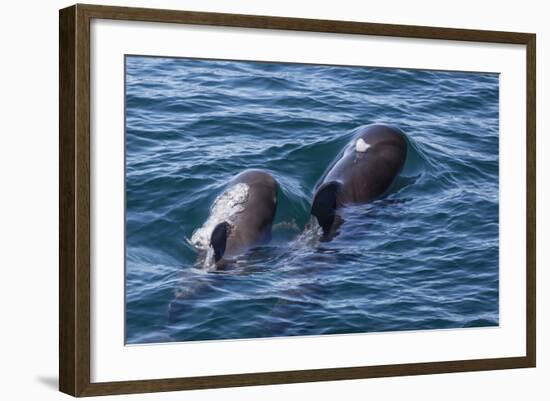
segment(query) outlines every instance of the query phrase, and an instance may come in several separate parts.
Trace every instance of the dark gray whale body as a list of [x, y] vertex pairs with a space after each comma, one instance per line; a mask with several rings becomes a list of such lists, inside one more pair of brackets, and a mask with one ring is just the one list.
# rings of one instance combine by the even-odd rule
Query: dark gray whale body
[[246, 170], [235, 177], [228, 185], [228, 189], [241, 184], [244, 200], [240, 203], [238, 212], [234, 213], [226, 220], [218, 223], [211, 232], [210, 245], [214, 252], [214, 261], [217, 267], [222, 267], [226, 261], [256, 245], [267, 243], [271, 240], [271, 232], [277, 204], [277, 182], [269, 173], [259, 170]]
[[[273, 221], [276, 212], [278, 183], [269, 173], [261, 170], [246, 170], [233, 178], [227, 185], [224, 191], [216, 200], [212, 206], [210, 216], [203, 226], [195, 231], [191, 241], [199, 250], [198, 258], [205, 266], [219, 270], [229, 269], [232, 265], [231, 260], [250, 248], [270, 241]], [[207, 279], [193, 282], [191, 286], [178, 290], [175, 297], [169, 304], [168, 315], [170, 323], [176, 321], [188, 310], [189, 301], [197, 297], [203, 297], [210, 289]]]
[[396, 128], [381, 124], [374, 124], [362, 128], [344, 150], [340, 158], [334, 162], [321, 181], [315, 192], [311, 213], [317, 220], [322, 229], [325, 238], [330, 238], [335, 232], [340, 223], [336, 210], [346, 205], [371, 202], [384, 195], [404, 166], [407, 153], [407, 141], [403, 132]]

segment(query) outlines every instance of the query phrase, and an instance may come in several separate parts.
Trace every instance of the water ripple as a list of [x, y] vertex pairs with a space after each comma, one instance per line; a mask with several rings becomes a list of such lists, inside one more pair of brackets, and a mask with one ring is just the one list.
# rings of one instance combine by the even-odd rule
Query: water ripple
[[[498, 135], [499, 129], [498, 76], [494, 74], [201, 60], [142, 57], [126, 57], [126, 330], [128, 343], [224, 339], [493, 326], [498, 324], [499, 281], [498, 270]], [[340, 235], [330, 242], [319, 242], [318, 230], [310, 226], [309, 208], [315, 185], [359, 126], [380, 121], [397, 125], [409, 135], [409, 152], [405, 169], [384, 200], [345, 209]], [[246, 168], [264, 168], [276, 177], [280, 185], [272, 242], [239, 256], [232, 271], [207, 272], [198, 268], [196, 251], [189, 243], [192, 233], [207, 220], [210, 205], [231, 177]]]

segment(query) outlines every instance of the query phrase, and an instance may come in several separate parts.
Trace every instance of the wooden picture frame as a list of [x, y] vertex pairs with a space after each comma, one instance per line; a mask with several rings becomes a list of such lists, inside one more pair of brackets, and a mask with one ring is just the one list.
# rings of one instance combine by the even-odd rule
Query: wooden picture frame
[[[534, 367], [536, 362], [536, 346], [535, 207], [535, 166], [536, 152], [535, 125], [536, 117], [535, 60], [536, 38], [534, 34], [337, 21], [180, 11], [86, 5], [79, 4], [59, 11], [59, 47], [60, 51], [59, 86], [60, 163], [59, 168], [59, 257], [59, 385], [60, 391], [75, 396], [86, 396], [242, 386], [397, 376]], [[92, 383], [90, 379], [91, 352], [90, 311], [90, 173], [90, 20], [100, 19], [157, 22], [181, 24], [335, 33], [429, 39], [517, 44], [526, 46], [527, 98], [526, 140], [527, 144], [526, 241], [526, 356], [513, 357], [358, 367], [352, 367], [226, 375]]]

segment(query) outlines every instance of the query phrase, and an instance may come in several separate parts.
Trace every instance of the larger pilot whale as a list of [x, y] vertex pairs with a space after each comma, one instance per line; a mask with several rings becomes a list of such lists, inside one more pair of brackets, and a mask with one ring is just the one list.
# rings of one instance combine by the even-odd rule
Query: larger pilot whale
[[222, 194], [216, 198], [211, 208], [210, 214], [204, 225], [193, 233], [191, 243], [201, 251], [205, 260], [204, 264], [221, 268], [227, 265], [228, 261], [254, 246], [266, 243], [271, 240], [272, 224], [276, 213], [278, 183], [272, 175], [262, 170], [249, 169], [239, 174], [230, 181]]
[[344, 149], [340, 156], [327, 171], [316, 189], [312, 204], [311, 213], [316, 219], [322, 229], [325, 238], [329, 238], [334, 235], [341, 221], [337, 213], [338, 209], [346, 205], [371, 202], [379, 198], [387, 192], [397, 175], [402, 171], [407, 155], [407, 141], [403, 132], [395, 127], [382, 124], [375, 124], [362, 127]]

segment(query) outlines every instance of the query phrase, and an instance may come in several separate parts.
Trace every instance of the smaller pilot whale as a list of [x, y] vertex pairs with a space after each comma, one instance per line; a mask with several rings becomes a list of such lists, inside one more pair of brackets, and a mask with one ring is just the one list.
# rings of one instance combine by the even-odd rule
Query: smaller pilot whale
[[400, 130], [391, 126], [380, 124], [373, 124], [360, 129], [353, 139], [344, 149], [339, 159], [335, 161], [325, 174], [316, 190], [312, 204], [311, 213], [317, 220], [323, 231], [324, 239], [333, 236], [341, 223], [341, 218], [336, 214], [336, 210], [346, 205], [371, 202], [384, 195], [404, 166], [407, 153], [407, 141], [404, 133]]
[[232, 258], [244, 252], [251, 247], [269, 242], [271, 238], [272, 225], [276, 210], [278, 184], [273, 176], [263, 170], [246, 170], [232, 179], [223, 193], [215, 199], [209, 217], [202, 227], [195, 231], [191, 239], [191, 243], [202, 252], [206, 265], [221, 268]]

